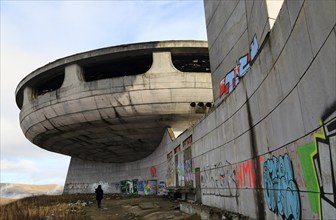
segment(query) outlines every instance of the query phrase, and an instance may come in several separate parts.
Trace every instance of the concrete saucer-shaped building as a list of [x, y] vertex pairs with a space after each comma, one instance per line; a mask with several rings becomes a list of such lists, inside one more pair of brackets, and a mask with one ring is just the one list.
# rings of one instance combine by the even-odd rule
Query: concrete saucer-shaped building
[[54, 61], [32, 72], [19, 83], [16, 92], [16, 103], [21, 110], [20, 115], [20, 122], [22, 130], [27, 138], [36, 145], [47, 150], [63, 154], [86, 161], [93, 161], [107, 163], [124, 163], [139, 160], [148, 156], [158, 147], [166, 131], [182, 131], [188, 128], [206, 112], [211, 105], [213, 99], [207, 41], [163, 41], [124, 45], [99, 49], [77, 54]]

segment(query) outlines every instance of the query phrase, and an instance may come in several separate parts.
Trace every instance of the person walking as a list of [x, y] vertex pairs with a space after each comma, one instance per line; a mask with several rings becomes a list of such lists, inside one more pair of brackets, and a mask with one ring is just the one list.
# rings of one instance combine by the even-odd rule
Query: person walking
[[101, 201], [103, 198], [103, 191], [100, 184], [99, 186], [98, 184], [98, 188], [95, 189], [97, 204], [98, 202], [98, 208], [101, 208]]

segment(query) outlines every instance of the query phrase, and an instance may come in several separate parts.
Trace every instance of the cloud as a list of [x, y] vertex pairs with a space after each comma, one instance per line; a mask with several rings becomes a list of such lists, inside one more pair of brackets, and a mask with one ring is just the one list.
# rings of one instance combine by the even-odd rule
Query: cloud
[[[38, 161], [34, 161], [27, 159], [21, 159], [17, 158], [12, 160], [4, 159], [1, 160], [1, 182], [8, 183], [16, 183], [39, 184], [61, 184], [63, 185], [65, 181], [66, 173], [67, 167], [67, 163], [60, 164], [59, 161], [60, 160], [46, 159]], [[18, 179], [20, 180], [18, 183]]]
[[1, 167], [2, 171], [24, 172], [36, 172], [37, 170], [36, 166], [33, 161], [23, 159], [18, 161], [19, 160], [15, 160], [11, 161], [6, 159], [2, 160], [1, 161]]
[[[5, 18], [4, 27], [8, 34], [4, 36], [6, 41], [18, 45], [19, 48], [27, 48], [31, 51], [37, 51], [41, 53], [48, 51], [56, 52], [60, 50], [65, 51], [69, 54], [112, 45], [136, 42], [141, 41], [171, 39], [206, 39], [204, 11], [202, 1], [72, 1], [44, 2], [39, 1], [37, 2], [24, 2], [5, 4], [4, 12], [9, 18]], [[15, 10], [15, 13], [8, 13]]]
[[47, 151], [33, 145], [24, 137], [19, 124], [19, 110], [16, 105], [14, 95], [16, 87], [21, 80], [31, 72], [44, 65], [57, 59], [77, 53], [104, 47], [122, 44], [161, 40], [198, 39], [206, 40], [206, 34], [203, 1], [0, 1], [1, 6], [0, 21], [1, 34], [0, 41], [1, 101], [1, 181], [28, 183], [35, 182], [40, 184], [52, 181], [64, 182], [70, 157]]

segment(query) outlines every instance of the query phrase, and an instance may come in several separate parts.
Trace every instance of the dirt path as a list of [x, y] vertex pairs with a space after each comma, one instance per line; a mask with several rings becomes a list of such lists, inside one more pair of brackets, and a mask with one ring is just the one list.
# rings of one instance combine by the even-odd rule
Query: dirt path
[[178, 203], [165, 198], [155, 197], [137, 197], [135, 198], [115, 198], [111, 199], [107, 198], [102, 201], [102, 208], [98, 209], [96, 204], [92, 204], [85, 208], [86, 213], [94, 220], [118, 219], [133, 220], [139, 219], [150, 220], [171, 219], [175, 220], [182, 219], [191, 219], [189, 215], [178, 210], [179, 205]]

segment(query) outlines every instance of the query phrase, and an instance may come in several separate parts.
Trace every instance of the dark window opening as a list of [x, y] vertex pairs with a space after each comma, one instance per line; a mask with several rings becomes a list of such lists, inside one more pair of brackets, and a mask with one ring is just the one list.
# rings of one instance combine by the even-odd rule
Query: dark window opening
[[195, 107], [196, 105], [196, 103], [195, 102], [191, 102], [190, 105], [191, 107]]
[[183, 72], [211, 72], [210, 67], [209, 56], [201, 55], [192, 55], [172, 54], [172, 62], [176, 69]]
[[96, 63], [90, 66], [84, 67], [84, 77], [85, 81], [92, 81], [109, 78], [125, 76], [136, 75], [144, 73], [148, 71], [152, 65], [153, 60], [152, 59], [152, 54], [148, 55], [133, 57], [126, 57], [122, 59], [117, 60], [113, 60], [102, 63]]
[[46, 80], [40, 81], [42, 82], [38, 83], [40, 84], [35, 86], [36, 95], [38, 96], [44, 94], [58, 89], [62, 86], [64, 79], [65, 76], [63, 72], [62, 74], [55, 74], [55, 76]]
[[212, 103], [208, 102], [206, 103], [206, 107], [210, 108], [211, 106], [212, 108]]

